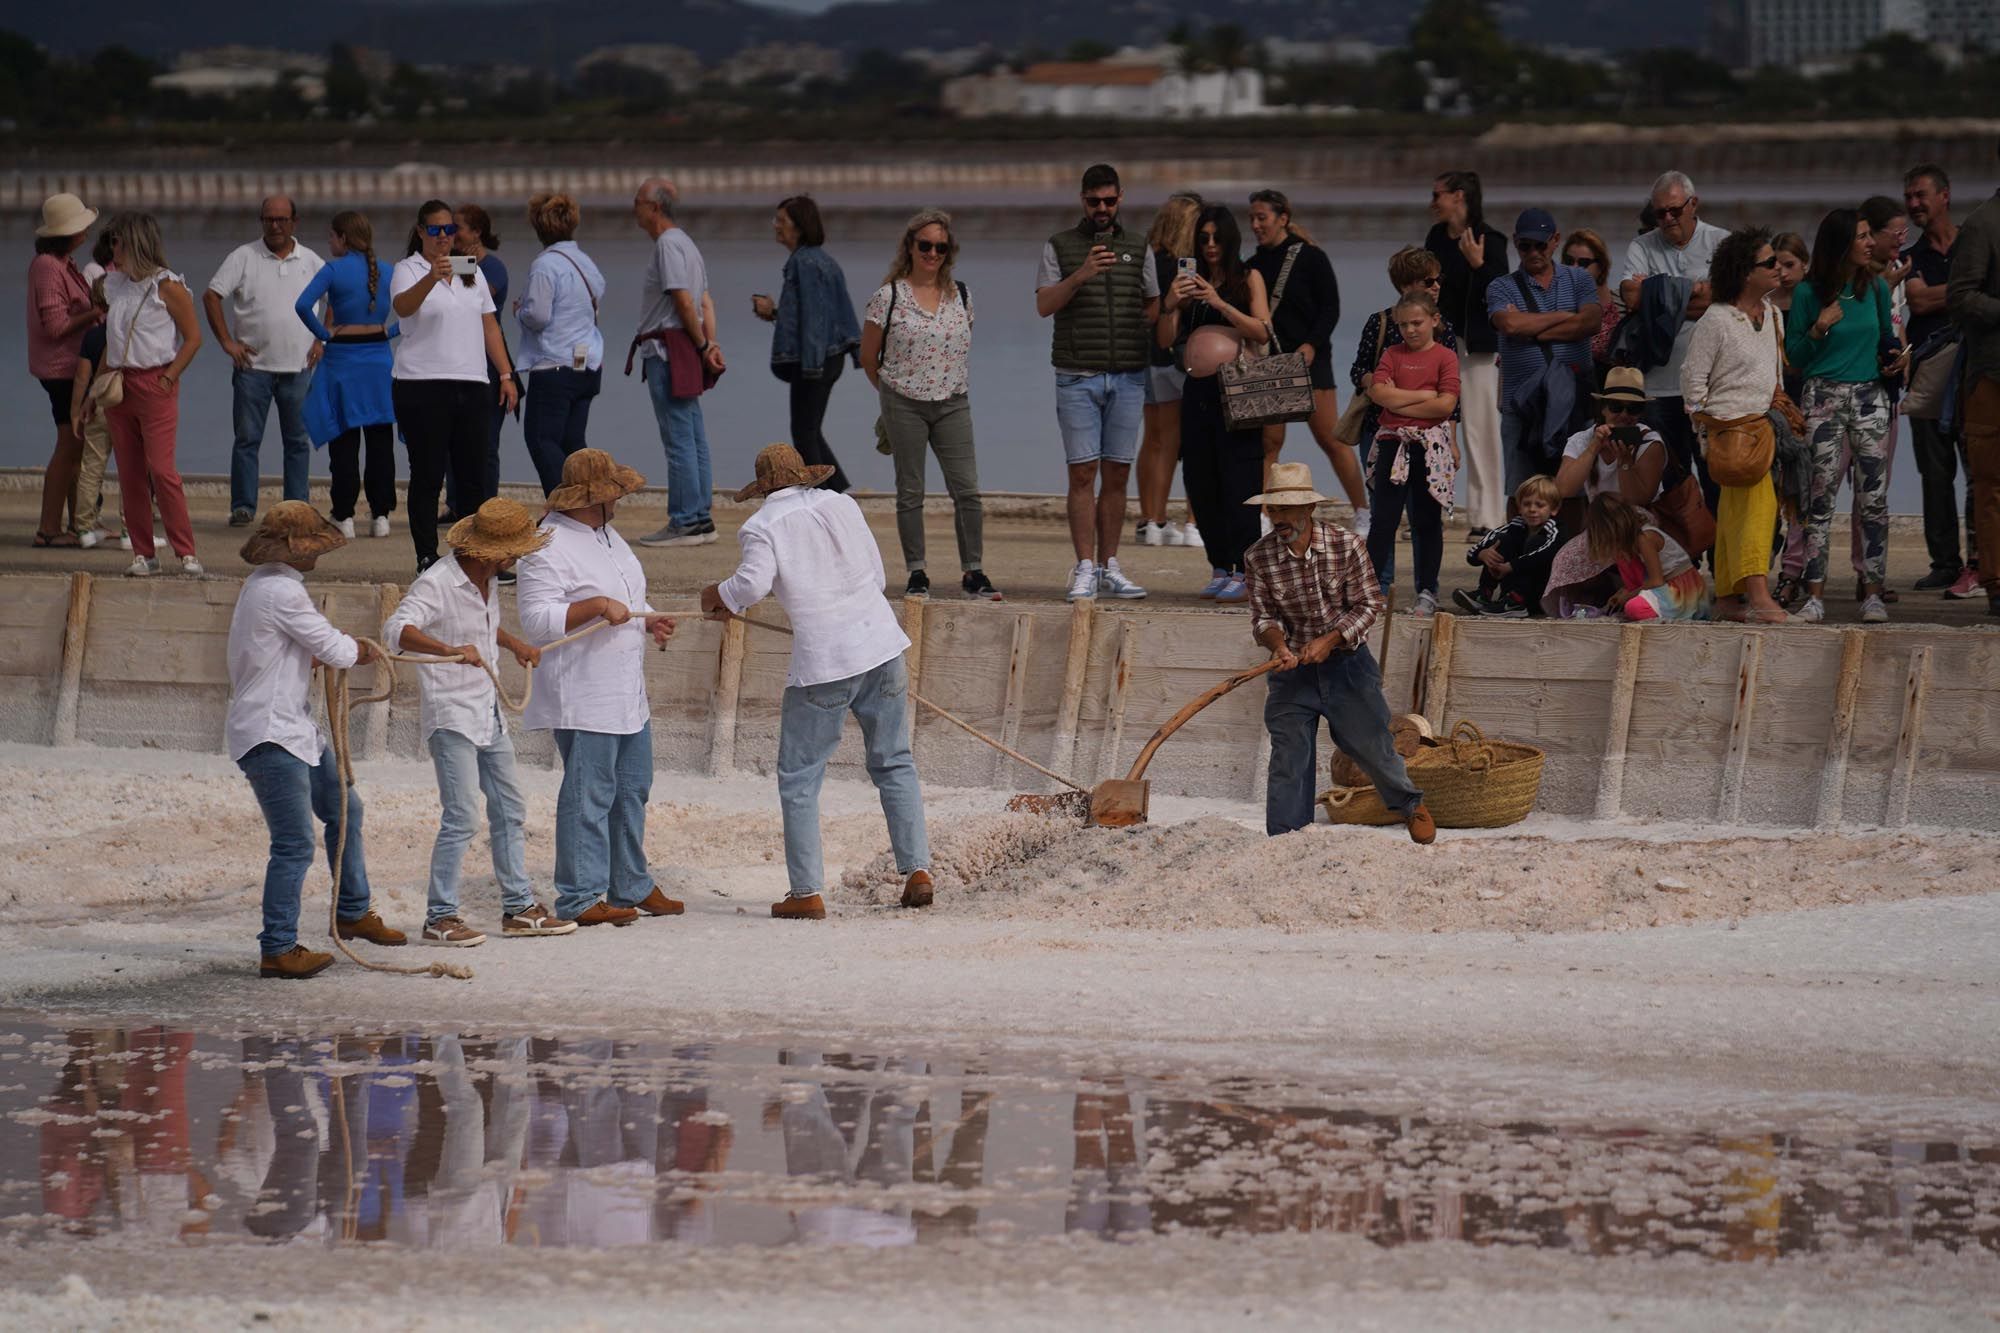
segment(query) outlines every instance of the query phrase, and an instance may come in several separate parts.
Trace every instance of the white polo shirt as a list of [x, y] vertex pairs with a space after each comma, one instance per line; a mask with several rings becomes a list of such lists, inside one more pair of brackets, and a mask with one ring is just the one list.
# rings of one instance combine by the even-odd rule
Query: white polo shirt
[[553, 534], [549, 545], [518, 563], [517, 602], [524, 639], [543, 646], [567, 635], [568, 607], [576, 602], [603, 595], [624, 604], [635, 618], [547, 653], [536, 673], [535, 687], [521, 722], [529, 729], [571, 729], [626, 736], [640, 731], [651, 720], [643, 668], [648, 635], [637, 613], [650, 610], [643, 567], [627, 543], [610, 525], [595, 529], [555, 512], [543, 526]]
[[295, 373], [305, 369], [314, 338], [295, 312], [296, 299], [325, 263], [317, 254], [297, 242], [283, 259], [273, 254], [261, 239], [243, 245], [230, 252], [216, 272], [207, 289], [223, 297], [228, 323], [236, 339], [253, 349], [253, 368], [274, 373]]
[[[411, 626], [449, 645], [470, 643], [498, 669], [500, 611], [496, 577], [489, 580], [484, 595], [459, 564], [455, 553], [447, 553], [418, 576], [383, 627], [383, 642], [393, 651], [400, 651], [402, 630]], [[457, 663], [420, 666], [417, 670], [420, 692], [420, 732], [426, 741], [438, 730], [453, 731], [482, 748], [495, 744], [504, 728], [493, 683], [484, 667]]]
[[[393, 378], [400, 380], [457, 380], [487, 383], [488, 369], [482, 318], [496, 310], [484, 273], [475, 271], [473, 285], [467, 286], [457, 275], [433, 287], [415, 313], [400, 318], [400, 337], [395, 340]], [[392, 299], [416, 286], [432, 268], [421, 252], [398, 261], [392, 272], [390, 290]]]
[[309, 766], [317, 766], [326, 743], [311, 714], [310, 690], [312, 662], [317, 659], [336, 669], [354, 666], [359, 652], [356, 641], [333, 626], [314, 604], [300, 572], [287, 564], [260, 564], [242, 583], [230, 626], [226, 653], [232, 690], [225, 726], [226, 751], [237, 761], [261, 743], [274, 742]]

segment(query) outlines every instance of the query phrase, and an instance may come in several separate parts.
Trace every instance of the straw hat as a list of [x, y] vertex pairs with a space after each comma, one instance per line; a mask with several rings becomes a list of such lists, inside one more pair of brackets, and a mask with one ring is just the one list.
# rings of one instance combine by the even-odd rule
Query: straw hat
[[39, 238], [77, 235], [92, 226], [100, 216], [96, 210], [86, 207], [77, 195], [69, 193], [60, 193], [47, 198], [42, 207], [43, 221], [34, 234]]
[[795, 448], [789, 444], [775, 443], [762, 448], [755, 460], [755, 481], [737, 492], [734, 498], [740, 502], [790, 487], [813, 487], [833, 474], [834, 468], [829, 465], [807, 466]]
[[476, 513], [457, 521], [446, 534], [446, 541], [459, 555], [478, 560], [495, 562], [523, 557], [541, 549], [552, 539], [552, 533], [542, 530], [529, 510], [518, 502], [496, 497], [485, 501]]
[[1323, 503], [1328, 499], [1314, 489], [1310, 465], [1303, 463], [1280, 463], [1272, 465], [1268, 491], [1251, 497], [1243, 503], [1249, 505], [1296, 506]]
[[638, 490], [645, 485], [645, 478], [635, 470], [618, 463], [611, 455], [599, 449], [585, 448], [570, 454], [564, 461], [561, 484], [548, 495], [548, 505], [552, 510], [565, 511], [585, 508], [621, 498]]
[[344, 546], [347, 542], [337, 526], [306, 502], [288, 500], [276, 504], [264, 514], [257, 528], [241, 549], [241, 558], [250, 565], [287, 562], [294, 559], [322, 555]]
[[1651, 401], [1646, 392], [1643, 373], [1635, 367], [1621, 366], [1610, 369], [1606, 376], [1604, 391], [1591, 396], [1601, 401], [1643, 403]]

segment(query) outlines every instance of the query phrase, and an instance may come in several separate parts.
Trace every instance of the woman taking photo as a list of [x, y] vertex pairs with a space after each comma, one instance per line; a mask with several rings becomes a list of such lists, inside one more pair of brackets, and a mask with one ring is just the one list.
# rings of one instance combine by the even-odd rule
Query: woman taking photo
[[184, 576], [202, 575], [176, 458], [179, 379], [202, 343], [193, 301], [182, 276], [167, 269], [158, 224], [151, 214], [127, 212], [110, 223], [115, 267], [105, 278], [107, 339], [105, 365], [122, 374], [122, 401], [108, 409], [106, 419], [117, 461], [122, 509], [135, 558], [127, 574], [142, 577], [159, 573], [151, 514], [155, 503]]
[[76, 547], [80, 536], [65, 525], [65, 510], [72, 508], [83, 443], [72, 430], [71, 389], [82, 339], [100, 317], [92, 302], [90, 285], [76, 266], [71, 255], [83, 246], [98, 215], [73, 195], [59, 193], [44, 202], [28, 279], [27, 320], [29, 371], [42, 385], [55, 418], [56, 443], [44, 476], [40, 518], [32, 544], [37, 547]]
[[[1177, 364], [1173, 348], [1155, 345], [1147, 373], [1142, 440], [1136, 467], [1140, 516], [1136, 534], [1138, 544], [1152, 546], [1200, 545], [1200, 533], [1192, 521], [1181, 527], [1167, 521], [1168, 503], [1180, 455], [1180, 401], [1186, 376]], [[1204, 204], [1198, 194], [1183, 191], [1172, 194], [1156, 213], [1147, 237], [1147, 247], [1155, 265], [1159, 291], [1168, 291], [1176, 275], [1179, 260], [1194, 256], [1195, 226]]]
[[[298, 296], [294, 310], [325, 349], [308, 391], [304, 417], [313, 445], [327, 447], [331, 474], [331, 516], [345, 538], [353, 539], [356, 500], [365, 492], [371, 516], [370, 535], [386, 538], [397, 499], [392, 378], [394, 359], [389, 343], [391, 264], [375, 257], [371, 224], [364, 214], [350, 210], [337, 213], [330, 222], [329, 259]], [[324, 300], [330, 325], [321, 321], [318, 308]]]
[[526, 376], [523, 425], [527, 448], [545, 495], [560, 485], [564, 459], [587, 446], [586, 433], [591, 404], [601, 389], [603, 339], [597, 316], [607, 283], [599, 269], [573, 240], [580, 225], [580, 208], [570, 196], [545, 192], [528, 200], [528, 220], [545, 248], [530, 265], [525, 293], [514, 309], [522, 333], [516, 372]]
[[[498, 397], [499, 369], [513, 365], [510, 350], [489, 374], [489, 386], [495, 391], [491, 403], [488, 441], [481, 468], [464, 476], [454, 471], [448, 477], [448, 501], [453, 519], [473, 514], [485, 500], [497, 494], [499, 471], [499, 441], [504, 420], [515, 408], [502, 406]], [[453, 253], [474, 259], [491, 295], [496, 315], [507, 307], [510, 275], [496, 252], [501, 244], [488, 212], [476, 204], [460, 204], [453, 214], [459, 228], [453, 239]], [[504, 327], [501, 329], [502, 345], [505, 349]]]
[[1484, 221], [1481, 181], [1476, 171], [1452, 171], [1435, 178], [1430, 207], [1435, 222], [1425, 239], [1425, 248], [1438, 258], [1441, 267], [1440, 314], [1458, 334], [1467, 508], [1473, 539], [1506, 521], [1507, 498], [1500, 433], [1498, 340], [1487, 314], [1486, 288], [1508, 272], [1507, 237]]
[[1241, 261], [1241, 233], [1230, 209], [1218, 204], [1204, 207], [1197, 221], [1195, 271], [1179, 273], [1165, 294], [1155, 336], [1160, 346], [1179, 346], [1187, 378], [1181, 402], [1181, 463], [1190, 509], [1202, 535], [1213, 577], [1198, 595], [1224, 603], [1248, 602], [1243, 555], [1259, 535], [1259, 511], [1244, 502], [1263, 489], [1264, 453], [1261, 427], [1232, 431], [1226, 427], [1218, 369], [1246, 343], [1263, 342], [1270, 313], [1262, 276]]
[[[1555, 479], [1563, 499], [1593, 501], [1607, 494], [1649, 512], [1662, 491], [1669, 455], [1663, 438], [1641, 419], [1648, 402], [1643, 373], [1632, 367], [1613, 367], [1607, 372], [1604, 390], [1597, 394], [1600, 422], [1569, 437]], [[1594, 559], [1585, 538], [1577, 534], [1558, 550], [1542, 598], [1545, 612], [1557, 618], [1598, 615], [1616, 581], [1608, 560]], [[1581, 505], [1564, 505], [1564, 532], [1576, 532], [1581, 526]]]
[[1855, 209], [1837, 209], [1826, 215], [1816, 234], [1807, 277], [1796, 286], [1786, 325], [1786, 355], [1804, 376], [1803, 399], [1812, 464], [1805, 528], [1805, 601], [1796, 614], [1801, 621], [1822, 622], [1831, 520], [1844, 473], [1851, 469], [1855, 511], [1862, 528], [1864, 565], [1860, 618], [1865, 623], [1885, 623], [1889, 617], [1880, 593], [1886, 576], [1888, 396], [1880, 382], [1885, 370], [1901, 361], [1889, 353], [1896, 342], [1887, 285], [1870, 271], [1871, 231]]
[[831, 466], [834, 470], [820, 485], [845, 494], [851, 484], [823, 435], [823, 421], [834, 385], [862, 337], [840, 265], [824, 248], [825, 232], [819, 210], [810, 196], [798, 195], [781, 200], [773, 216], [774, 239], [791, 254], [784, 266], [780, 295], [775, 305], [767, 295], [753, 295], [753, 312], [774, 326], [771, 356], [772, 374], [789, 385], [789, 421], [792, 443], [809, 466]]
[[[470, 272], [454, 273], [451, 250], [459, 227], [449, 205], [433, 199], [420, 208], [408, 242], [406, 257], [395, 266], [391, 279], [392, 308], [400, 322], [400, 336], [395, 344], [392, 395], [394, 411], [410, 454], [409, 485], [410, 530], [419, 573], [437, 559], [438, 496], [450, 467], [466, 478], [483, 476], [494, 402], [511, 412], [519, 397], [485, 276], [474, 264]], [[497, 393], [489, 384], [488, 367], [499, 377]]]
[[969, 399], [969, 356], [974, 315], [968, 292], [951, 274], [958, 249], [948, 213], [928, 208], [910, 218], [886, 279], [867, 304], [858, 362], [880, 395], [880, 429], [886, 434], [895, 468], [897, 530], [908, 575], [906, 595], [923, 596], [929, 592], [923, 519], [926, 447], [935, 455], [953, 505], [964, 596], [997, 601], [1002, 598], [983, 571], [983, 509], [978, 482]]

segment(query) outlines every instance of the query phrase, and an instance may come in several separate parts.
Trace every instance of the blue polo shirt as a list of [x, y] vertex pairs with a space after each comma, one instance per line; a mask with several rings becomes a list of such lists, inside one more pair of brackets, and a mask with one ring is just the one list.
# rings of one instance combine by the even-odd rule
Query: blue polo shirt
[[[1509, 310], [1523, 310], [1533, 313], [1574, 312], [1598, 301], [1596, 287], [1586, 268], [1558, 264], [1554, 269], [1554, 282], [1544, 289], [1533, 277], [1523, 274], [1531, 304], [1523, 305], [1521, 284], [1513, 273], [1488, 285], [1486, 296], [1488, 315]], [[1555, 359], [1584, 369], [1590, 366], [1590, 336], [1538, 345], [1537, 339], [1498, 335], [1498, 357], [1501, 380], [1500, 398], [1503, 408], [1518, 387], [1540, 372], [1545, 363], [1539, 346], [1546, 346]]]

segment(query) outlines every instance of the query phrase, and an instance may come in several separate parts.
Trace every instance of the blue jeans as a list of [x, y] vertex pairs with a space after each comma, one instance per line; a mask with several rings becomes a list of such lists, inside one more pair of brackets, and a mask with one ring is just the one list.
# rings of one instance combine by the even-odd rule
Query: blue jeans
[[463, 856], [477, 829], [478, 795], [484, 793], [491, 860], [501, 890], [503, 910], [510, 915], [527, 909], [533, 902], [533, 893], [525, 869], [525, 807], [518, 783], [513, 743], [503, 724], [494, 742], [481, 748], [459, 732], [439, 728], [427, 740], [438, 781], [442, 818], [430, 861], [426, 923], [461, 914], [458, 894]]
[[1084, 373], [1057, 370], [1056, 375], [1057, 415], [1068, 464], [1099, 462], [1129, 464], [1136, 460], [1146, 392], [1147, 371], [1143, 370]]
[[[330, 870], [338, 839], [337, 771], [331, 747], [323, 748], [317, 765], [310, 766], [275, 743], [265, 741], [237, 761], [253, 789], [270, 832], [270, 850], [263, 890], [263, 928], [258, 937], [261, 954], [267, 957], [283, 954], [296, 944], [302, 885], [314, 856], [313, 818], [324, 824], [324, 842]], [[348, 833], [341, 871], [337, 916], [348, 922], [368, 913], [370, 897], [363, 852], [362, 803], [357, 791], [350, 787], [347, 795]]]
[[258, 510], [259, 456], [271, 406], [276, 400], [283, 446], [283, 498], [291, 501], [309, 499], [309, 473], [312, 445], [303, 414], [312, 378], [311, 370], [292, 373], [237, 369], [232, 371], [234, 442], [231, 461], [231, 510]]
[[907, 673], [901, 656], [850, 678], [801, 687], [787, 687], [783, 694], [778, 760], [778, 777], [790, 895], [801, 898], [822, 892], [823, 883], [819, 809], [819, 795], [827, 762], [836, 751], [849, 711], [858, 719], [864, 739], [867, 773], [877, 787], [900, 876], [929, 867], [930, 860], [921, 790], [910, 744], [907, 717]]
[[525, 442], [545, 495], [561, 484], [562, 466], [568, 455], [586, 447], [586, 430], [591, 404], [601, 387], [601, 370], [577, 371], [566, 366], [531, 371], [522, 419]]
[[565, 768], [556, 810], [555, 911], [559, 919], [572, 920], [602, 898], [614, 906], [631, 907], [648, 896], [653, 886], [643, 847], [645, 812], [654, 773], [650, 722], [635, 733], [621, 735], [557, 728], [553, 734]]
[[673, 526], [684, 529], [711, 521], [712, 480], [709, 449], [699, 397], [675, 398], [669, 394], [669, 370], [663, 358], [646, 358], [643, 371], [668, 464], [669, 520]]
[[1388, 710], [1376, 661], [1365, 644], [1347, 652], [1337, 652], [1324, 662], [1270, 674], [1264, 719], [1272, 744], [1267, 795], [1266, 832], [1273, 836], [1308, 827], [1313, 821], [1317, 767], [1317, 736], [1323, 718], [1337, 746], [1351, 756], [1375, 786], [1386, 808], [1407, 816], [1423, 799], [1411, 784], [1403, 759], [1394, 751]]

